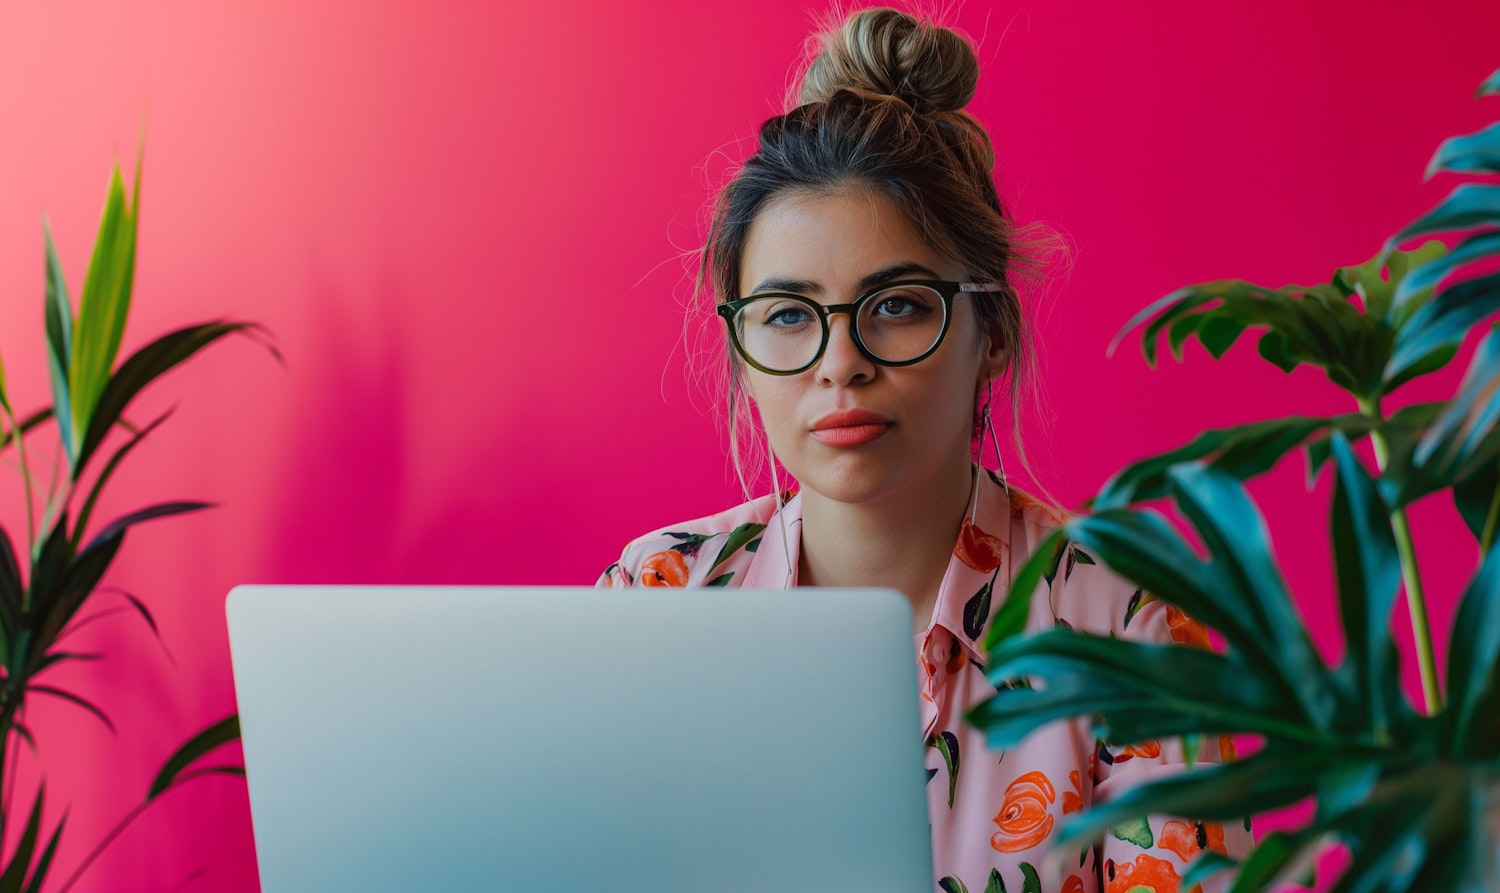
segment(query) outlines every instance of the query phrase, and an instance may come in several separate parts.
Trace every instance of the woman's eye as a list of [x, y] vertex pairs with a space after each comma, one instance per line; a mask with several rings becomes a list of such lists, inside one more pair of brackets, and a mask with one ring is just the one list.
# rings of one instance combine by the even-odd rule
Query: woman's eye
[[877, 316], [886, 319], [908, 319], [920, 317], [930, 311], [930, 303], [919, 295], [902, 292], [883, 295], [878, 298], [874, 311]]
[[763, 318], [763, 324], [771, 327], [788, 328], [803, 325], [812, 320], [812, 313], [805, 307], [795, 304], [784, 304], [770, 309]]

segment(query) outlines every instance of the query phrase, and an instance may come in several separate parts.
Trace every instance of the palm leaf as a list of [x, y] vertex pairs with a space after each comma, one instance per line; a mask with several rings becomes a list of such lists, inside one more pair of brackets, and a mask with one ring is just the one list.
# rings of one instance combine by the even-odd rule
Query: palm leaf
[[46, 283], [44, 313], [50, 375], [53, 394], [53, 405], [64, 450], [70, 458], [76, 455], [77, 439], [82, 434], [74, 429], [69, 380], [72, 352], [73, 313], [63, 272], [56, 253], [49, 227], [44, 220]]
[[1495, 718], [1500, 714], [1500, 614], [1500, 549], [1492, 548], [1461, 598], [1453, 626], [1448, 669], [1449, 703], [1443, 717], [1443, 736], [1445, 750], [1455, 758], [1494, 759], [1500, 756], [1500, 736], [1496, 735]]
[[93, 483], [79, 512], [74, 530], [73, 541], [75, 548], [79, 545], [86, 533], [87, 525], [95, 505], [105, 485], [121, 462], [145, 437], [153, 431], [173, 413], [174, 409], [169, 409], [137, 432], [114, 452]]
[[[105, 210], [84, 283], [76, 324], [69, 374], [72, 403], [72, 423], [75, 431], [87, 431], [95, 407], [110, 376], [130, 307], [136, 250], [137, 216], [126, 193], [120, 171], [117, 166], [112, 174]], [[138, 163], [136, 178], [136, 196], [138, 200], [140, 168]]]
[[[174, 367], [210, 344], [229, 334], [239, 333], [266, 338], [264, 328], [251, 323], [217, 321], [182, 328], [160, 337], [133, 353], [104, 385], [73, 467], [73, 475], [76, 480], [109, 431], [118, 421], [127, 406], [143, 388]], [[279, 360], [279, 355], [267, 340], [266, 345]]]
[[1357, 693], [1352, 702], [1364, 708], [1362, 730], [1367, 729], [1378, 739], [1386, 738], [1389, 728], [1388, 703], [1395, 678], [1395, 654], [1388, 627], [1401, 573], [1387, 504], [1381, 499], [1374, 482], [1354, 455], [1346, 438], [1336, 432], [1332, 438], [1336, 482], [1331, 518], [1332, 535], [1340, 613], [1346, 640], [1346, 664], [1351, 667]]
[[[200, 732], [184, 744], [168, 758], [149, 789], [145, 802], [150, 802], [180, 782], [186, 780], [185, 770], [212, 750], [239, 739], [240, 728], [237, 714], [232, 714]], [[221, 771], [224, 767], [215, 767]]]
[[1388, 391], [1422, 373], [1446, 364], [1456, 352], [1464, 337], [1472, 326], [1500, 310], [1500, 273], [1469, 280], [1448, 288], [1416, 310], [1398, 333], [1385, 372]]
[[1123, 507], [1131, 503], [1161, 498], [1169, 492], [1167, 472], [1178, 464], [1201, 460], [1242, 482], [1272, 469], [1286, 453], [1304, 444], [1314, 435], [1330, 430], [1366, 433], [1372, 424], [1369, 418], [1360, 414], [1347, 414], [1330, 418], [1318, 418], [1295, 416], [1262, 421], [1228, 428], [1204, 431], [1183, 447], [1138, 461], [1111, 476], [1091, 502], [1095, 510]]
[[27, 686], [27, 691], [38, 694], [43, 694], [59, 698], [70, 702], [82, 708], [96, 717], [108, 728], [111, 733], [116, 733], [117, 729], [106, 713], [98, 706], [84, 697], [72, 692], [52, 686], [31, 684]]
[[1464, 239], [1449, 253], [1425, 263], [1400, 282], [1395, 294], [1395, 301], [1407, 311], [1407, 315], [1414, 311], [1420, 302], [1412, 299], [1421, 292], [1430, 291], [1458, 272], [1478, 262], [1487, 260], [1500, 252], [1500, 231], [1490, 231], [1476, 234]]

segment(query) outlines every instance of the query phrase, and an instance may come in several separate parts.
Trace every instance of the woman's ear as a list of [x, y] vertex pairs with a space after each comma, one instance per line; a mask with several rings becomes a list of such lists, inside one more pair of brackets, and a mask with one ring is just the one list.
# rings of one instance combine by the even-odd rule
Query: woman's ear
[[980, 375], [981, 383], [998, 380], [1002, 377], [1011, 359], [1011, 351], [998, 327], [992, 327], [984, 341]]

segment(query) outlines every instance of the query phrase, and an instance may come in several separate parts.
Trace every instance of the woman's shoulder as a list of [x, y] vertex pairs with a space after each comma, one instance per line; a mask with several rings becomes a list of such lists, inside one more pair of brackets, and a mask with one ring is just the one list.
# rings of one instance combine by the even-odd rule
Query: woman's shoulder
[[735, 586], [757, 550], [766, 525], [777, 509], [776, 494], [768, 494], [713, 515], [663, 527], [634, 539], [624, 547], [620, 559], [603, 571], [597, 585], [604, 587], [654, 586], [661, 587]]

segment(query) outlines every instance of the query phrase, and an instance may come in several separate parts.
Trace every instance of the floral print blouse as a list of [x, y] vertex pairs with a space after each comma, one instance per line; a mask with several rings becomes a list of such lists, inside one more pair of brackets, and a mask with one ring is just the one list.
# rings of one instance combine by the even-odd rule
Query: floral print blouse
[[[1151, 742], [1120, 748], [1101, 747], [1084, 719], [1052, 723], [1003, 753], [988, 750], [982, 733], [962, 721], [966, 711], [995, 692], [984, 673], [985, 656], [977, 645], [1005, 596], [1012, 571], [1061, 519], [1054, 511], [1013, 488], [1008, 493], [993, 476], [981, 477], [973, 521], [964, 521], [928, 627], [915, 636], [936, 890], [946, 893], [1152, 893], [1177, 892], [1183, 867], [1206, 848], [1242, 854], [1250, 847], [1248, 827], [1151, 818], [1114, 829], [1101, 845], [1075, 853], [1053, 853], [1053, 836], [1062, 817], [1127, 786], [1184, 769], [1178, 742]], [[777, 518], [775, 495], [767, 495], [714, 516], [669, 527], [634, 540], [598, 580], [598, 586], [738, 587], [772, 589], [795, 586], [799, 553], [800, 497], [792, 495]], [[1128, 585], [1075, 547], [1052, 582], [1050, 598], [1034, 598], [1028, 629], [1034, 631], [1062, 624], [1100, 634], [1209, 647], [1205, 630], [1190, 618]], [[1233, 758], [1228, 738], [1220, 742], [1222, 758]], [[1203, 884], [1219, 890], [1219, 877]]]

